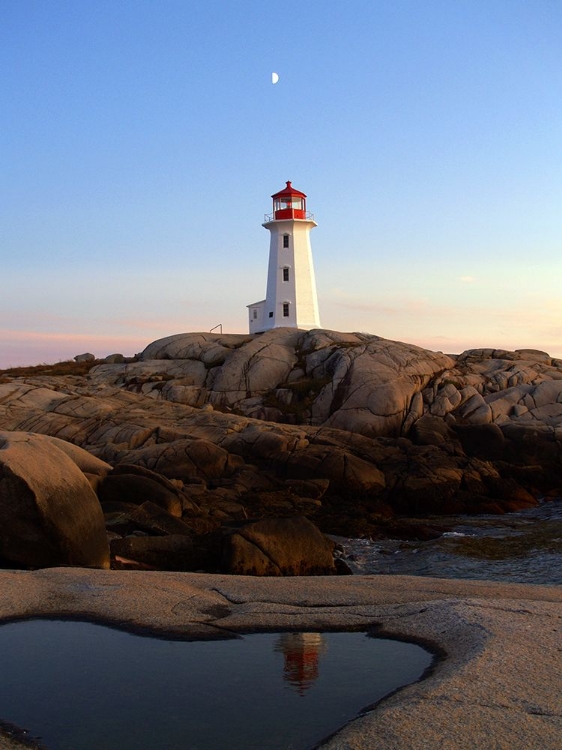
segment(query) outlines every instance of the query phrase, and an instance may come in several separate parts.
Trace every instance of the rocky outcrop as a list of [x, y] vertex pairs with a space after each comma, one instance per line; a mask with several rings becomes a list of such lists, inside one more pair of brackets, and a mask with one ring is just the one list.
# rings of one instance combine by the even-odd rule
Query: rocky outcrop
[[324, 425], [368, 435], [400, 435], [406, 418], [416, 416], [422, 402], [411, 403], [415, 394], [421, 392], [437, 374], [455, 365], [452, 359], [411, 345], [389, 341], [367, 334], [346, 334], [328, 331], [303, 332], [292, 329], [275, 329], [259, 335], [248, 336], [199, 334], [183, 334], [154, 342], [141, 354], [141, 361], [127, 365], [101, 365], [91, 370], [91, 377], [99, 384], [118, 385], [154, 398], [196, 406], [209, 404], [216, 408], [237, 411], [253, 418], [296, 424]]
[[[396, 531], [396, 517], [458, 513], [505, 512], [535, 505], [540, 497], [562, 495], [559, 422], [562, 417], [562, 362], [537, 351], [472, 350], [454, 357], [366, 334], [278, 329], [259, 335], [183, 334], [152, 343], [138, 361], [98, 365], [85, 377], [9, 378], [0, 385], [0, 429], [38, 432], [53, 437], [98, 491], [112, 539], [134, 536], [185, 536], [193, 539], [194, 556], [181, 558], [200, 569], [220, 569], [222, 531], [253, 519], [287, 519], [305, 515], [325, 532], [373, 536]], [[150, 542], [136, 542], [127, 560], [138, 554], [139, 564], [154, 565], [135, 551]], [[89, 464], [71, 455], [75, 445], [87, 451]]]
[[115, 502], [122, 502], [140, 505], [148, 501], [154, 503], [174, 516], [181, 517], [182, 513], [182, 506], [181, 495], [177, 488], [162, 475], [139, 466], [121, 464], [101, 482], [98, 491], [98, 497], [102, 503]]
[[42, 436], [16, 432], [0, 432], [0, 557], [4, 562], [35, 567], [70, 565], [109, 568], [109, 553], [102, 512], [97, 498], [84, 474], [68, 454], [83, 458], [82, 465], [102, 464], [71, 445], [68, 451], [61, 450], [58, 442]]
[[136, 363], [117, 365], [99, 365], [90, 372], [94, 383], [119, 386], [158, 399], [200, 407], [206, 405], [266, 421], [334, 427], [369, 436], [408, 436], [418, 419], [427, 415], [461, 424], [511, 424], [548, 430], [562, 424], [562, 361], [536, 350], [511, 351], [486, 349], [469, 350], [457, 356], [431, 352], [409, 344], [387, 340], [365, 333], [343, 333], [321, 330], [301, 332], [290, 329], [276, 329], [256, 336], [181, 334], [149, 344]]

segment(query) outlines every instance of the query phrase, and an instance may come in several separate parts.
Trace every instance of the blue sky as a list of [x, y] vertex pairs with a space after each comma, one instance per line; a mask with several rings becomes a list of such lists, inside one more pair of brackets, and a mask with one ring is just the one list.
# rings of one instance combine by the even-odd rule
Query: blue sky
[[[0, 0], [0, 250], [2, 290], [0, 297], [0, 366], [59, 361], [81, 352], [134, 354], [156, 338], [186, 331], [208, 330], [220, 323], [227, 332], [247, 331], [246, 305], [264, 296], [269, 234], [260, 226], [274, 194], [288, 180], [305, 193], [318, 225], [312, 235], [322, 325], [331, 329], [364, 331], [450, 353], [481, 346], [542, 349], [562, 358], [562, 4], [557, 0], [383, 0], [279, 4], [248, 1], [126, 0]], [[272, 86], [273, 70], [281, 79]]]

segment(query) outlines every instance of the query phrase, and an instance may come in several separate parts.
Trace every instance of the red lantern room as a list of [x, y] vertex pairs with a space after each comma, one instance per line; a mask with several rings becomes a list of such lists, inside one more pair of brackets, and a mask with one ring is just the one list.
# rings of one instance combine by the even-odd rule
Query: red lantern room
[[296, 219], [306, 219], [306, 195], [292, 187], [291, 182], [287, 180], [285, 189], [273, 195], [272, 194], [273, 204], [273, 220]]

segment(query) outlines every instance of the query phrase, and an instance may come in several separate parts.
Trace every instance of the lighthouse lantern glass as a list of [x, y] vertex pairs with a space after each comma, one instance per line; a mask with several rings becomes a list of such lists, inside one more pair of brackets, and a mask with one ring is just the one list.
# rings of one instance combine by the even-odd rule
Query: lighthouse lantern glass
[[287, 219], [289, 218], [302, 219], [306, 218], [306, 202], [304, 197], [293, 195], [282, 195], [284, 196], [275, 197], [273, 203], [274, 217], [277, 219]]
[[284, 197], [275, 199], [274, 204], [274, 211], [291, 209], [298, 210], [304, 210], [304, 200], [297, 196], [288, 196]]

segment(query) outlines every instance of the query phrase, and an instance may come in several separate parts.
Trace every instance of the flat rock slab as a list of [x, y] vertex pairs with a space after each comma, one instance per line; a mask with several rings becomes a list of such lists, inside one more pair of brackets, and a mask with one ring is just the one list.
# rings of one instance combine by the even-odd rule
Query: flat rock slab
[[[356, 629], [378, 627], [381, 634], [425, 643], [441, 654], [427, 679], [403, 689], [343, 729], [323, 746], [332, 750], [439, 748], [445, 750], [467, 748], [525, 750], [532, 748], [560, 750], [562, 734], [562, 587], [392, 576], [288, 578], [258, 578], [167, 572], [111, 571], [60, 568], [35, 571], [0, 571], [0, 619], [4, 621], [39, 616], [71, 616], [189, 639], [236, 637], [238, 633], [251, 631]], [[16, 742], [0, 736], [0, 748], [24, 747]]]

